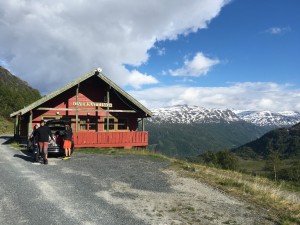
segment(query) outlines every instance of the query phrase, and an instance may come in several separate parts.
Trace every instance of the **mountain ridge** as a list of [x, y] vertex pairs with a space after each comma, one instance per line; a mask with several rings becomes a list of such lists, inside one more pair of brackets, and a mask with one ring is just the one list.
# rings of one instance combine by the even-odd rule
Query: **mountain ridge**
[[174, 105], [176, 106], [164, 107], [152, 110], [154, 115], [148, 120], [154, 123], [177, 123], [181, 124], [204, 123], [228, 123], [244, 121], [260, 126], [280, 127], [287, 126], [291, 126], [299, 122], [300, 122], [300, 112], [292, 111], [275, 112], [267, 111], [241, 110], [219, 109], [210, 109], [202, 107], [197, 106], [185, 105]]

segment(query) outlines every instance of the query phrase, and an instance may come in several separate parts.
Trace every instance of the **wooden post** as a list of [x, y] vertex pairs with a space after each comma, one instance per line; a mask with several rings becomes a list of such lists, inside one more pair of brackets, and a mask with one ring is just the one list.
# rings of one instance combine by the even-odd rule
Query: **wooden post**
[[32, 114], [32, 110], [30, 110], [30, 112], [28, 113], [30, 113], [29, 117], [28, 128], [28, 134], [29, 136], [32, 130], [32, 121], [33, 115]]
[[17, 114], [15, 118], [14, 129], [14, 136], [16, 136], [17, 132], [17, 120], [18, 116]]
[[107, 127], [106, 131], [109, 132], [109, 110], [110, 96], [110, 90], [111, 86], [109, 86], [109, 89], [107, 91], [107, 109], [106, 113], [107, 123], [106, 122]]
[[95, 115], [96, 119], [95, 124], [96, 122], [95, 127], [96, 125], [95, 129], [96, 127], [96, 132], [100, 132], [99, 131], [98, 125], [99, 127], [98, 117], [99, 113], [98, 115], [98, 106], [96, 106], [96, 110]]
[[142, 118], [142, 131], [145, 131], [144, 120], [144, 118]]
[[77, 133], [78, 131], [78, 101], [79, 89], [79, 85], [78, 83], [76, 90], [76, 107], [75, 118], [76, 116], [75, 121], [76, 119], [75, 124], [75, 129]]
[[16, 116], [16, 130], [15, 134], [18, 138], [19, 134], [19, 129], [20, 125], [19, 127], [20, 119], [19, 117], [21, 116], [17, 115]]

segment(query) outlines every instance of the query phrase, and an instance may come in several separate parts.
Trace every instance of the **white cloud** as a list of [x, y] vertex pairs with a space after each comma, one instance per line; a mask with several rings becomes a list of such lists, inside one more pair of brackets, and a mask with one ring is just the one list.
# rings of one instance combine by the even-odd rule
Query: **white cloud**
[[183, 67], [175, 70], [169, 70], [169, 73], [173, 76], [189, 76], [198, 77], [204, 75], [206, 75], [211, 69], [214, 66], [221, 62], [217, 59], [211, 59], [205, 56], [202, 52], [198, 52], [195, 56], [191, 61], [187, 60], [185, 60], [184, 65]]
[[281, 111], [290, 110], [300, 111], [299, 96], [300, 98], [300, 90], [293, 90], [289, 84], [280, 84], [269, 82], [270, 83], [257, 82], [253, 83], [249, 82], [244, 83], [233, 83], [226, 87], [195, 87], [175, 86], [151, 88], [138, 91], [130, 91], [129, 93], [142, 102], [151, 109], [162, 107], [171, 106], [177, 104], [183, 104], [196, 105], [209, 108], [221, 108], [238, 109], [261, 110]]
[[159, 83], [157, 79], [151, 75], [143, 74], [136, 70], [133, 70], [130, 74], [128, 78], [128, 82], [134, 87], [138, 89], [141, 88], [142, 85], [147, 84], [155, 84]]
[[160, 57], [161, 56], [166, 54], [166, 49], [164, 48], [157, 48], [157, 53]]
[[282, 34], [291, 30], [290, 27], [272, 27], [268, 29], [264, 32], [275, 35]]
[[[129, 85], [140, 87], [143, 83], [143, 79], [137, 84], [128, 70], [123, 65], [127, 64], [137, 66], [147, 62], [149, 56], [146, 52], [153, 47], [156, 41], [176, 39], [178, 35], [193, 32], [206, 27], [211, 20], [218, 15], [222, 7], [230, 1], [226, 0], [190, 0], [188, 4], [181, 0], [169, 0], [163, 1], [157, 0], [147, 1], [129, 0], [125, 1], [109, 0], [90, 1], [54, 0], [33, 1], [15, 0], [0, 0], [0, 59], [7, 63], [12, 72], [43, 92], [52, 91], [89, 71], [99, 67], [103, 67], [103, 73], [110, 77], [113, 81], [122, 86]], [[147, 85], [150, 80], [144, 79]]]

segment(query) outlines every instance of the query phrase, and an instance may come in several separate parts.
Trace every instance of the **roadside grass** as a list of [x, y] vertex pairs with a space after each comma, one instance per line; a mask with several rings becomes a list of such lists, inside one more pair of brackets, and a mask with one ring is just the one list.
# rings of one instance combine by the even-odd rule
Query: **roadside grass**
[[20, 145], [17, 141], [12, 141], [10, 144], [11, 146], [17, 150], [24, 150], [24, 146]]
[[[84, 148], [75, 150], [75, 152], [99, 154], [118, 155], [127, 155], [129, 154], [146, 156], [155, 159], [160, 159], [170, 161], [170, 169], [174, 169], [184, 176], [200, 180], [216, 188], [253, 204], [255, 208], [266, 211], [265, 212], [269, 215], [271, 220], [283, 225], [293, 225], [300, 224], [300, 194], [292, 191], [283, 183], [274, 182], [258, 175], [254, 175], [233, 171], [219, 169], [198, 164], [190, 163], [184, 161], [171, 158], [165, 156], [145, 149], [133, 149], [129, 150], [125, 149], [115, 149], [109, 148], [105, 149], [91, 148]], [[259, 165], [256, 165], [258, 169], [262, 168], [263, 163], [259, 161]], [[251, 168], [253, 165], [249, 165]]]
[[[270, 177], [274, 175], [270, 172], [267, 172], [265, 169], [266, 161], [264, 160], [246, 160], [239, 158], [237, 169], [239, 171], [243, 173], [250, 174], [254, 176]], [[284, 180], [286, 181], [282, 181], [276, 182], [285, 189], [294, 192], [299, 192], [300, 194], [300, 186], [299, 182], [295, 181], [290, 181]], [[290, 165], [291, 165], [297, 161], [299, 161], [300, 160], [290, 159], [284, 159], [286, 160], [281, 160], [280, 170], [281, 169], [285, 169], [283, 168], [289, 169]]]
[[4, 143], [7, 144], [14, 148], [14, 149], [19, 150], [26, 150], [27, 146], [26, 144], [22, 143], [20, 143], [20, 141], [16, 139], [13, 137], [11, 138]]
[[79, 148], [74, 151], [76, 153], [96, 154], [113, 155], [142, 155], [153, 159], [172, 160], [166, 156], [158, 153], [155, 153], [143, 148], [141, 149], [133, 149], [115, 148]]
[[225, 192], [252, 203], [257, 207], [258, 207], [262, 210], [266, 210], [271, 217], [272, 220], [284, 225], [289, 225], [300, 224], [300, 194], [296, 192], [291, 192], [280, 183], [277, 183], [263, 177], [251, 175], [233, 171], [219, 169], [196, 164], [192, 164], [182, 161], [176, 161], [170, 167], [181, 172], [182, 175], [198, 179]]
[[9, 121], [2, 116], [0, 114], [0, 125], [1, 123], [0, 130], [0, 134], [9, 134], [13, 133], [14, 128], [14, 124], [10, 121]]

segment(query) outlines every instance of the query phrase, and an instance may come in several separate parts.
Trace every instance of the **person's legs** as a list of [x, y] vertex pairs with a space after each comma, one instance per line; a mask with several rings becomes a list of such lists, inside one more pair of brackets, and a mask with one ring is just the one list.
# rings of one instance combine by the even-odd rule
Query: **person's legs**
[[72, 156], [71, 155], [71, 150], [72, 149], [68, 148], [68, 157]]
[[65, 151], [65, 157], [69, 156], [68, 155], [68, 149], [64, 147]]
[[48, 164], [48, 142], [44, 142], [44, 161], [45, 159], [44, 163], [47, 164]]
[[71, 153], [70, 146], [71, 141], [67, 140], [64, 140], [64, 146], [63, 146], [65, 150], [65, 158], [67, 158], [71, 156], [70, 151]]
[[48, 157], [48, 142], [39, 142], [40, 151], [42, 155], [44, 163], [44, 164], [48, 164], [47, 155]]
[[68, 140], [64, 140], [63, 149], [64, 147], [65, 153], [65, 158], [69, 157], [68, 156]]
[[69, 140], [65, 140], [64, 142], [64, 146], [63, 146], [65, 150], [65, 155], [66, 157], [70, 157], [71, 155], [71, 141]]
[[39, 152], [40, 154], [44, 159], [43, 154], [43, 148], [44, 150], [43, 143], [45, 142], [38, 142], [39, 148]]

